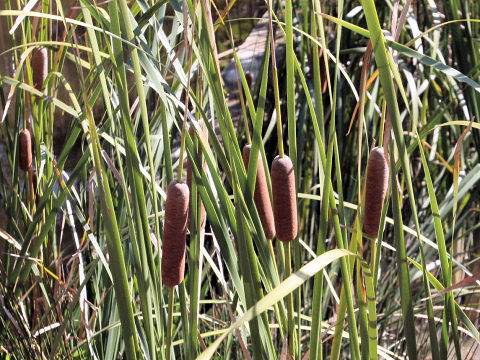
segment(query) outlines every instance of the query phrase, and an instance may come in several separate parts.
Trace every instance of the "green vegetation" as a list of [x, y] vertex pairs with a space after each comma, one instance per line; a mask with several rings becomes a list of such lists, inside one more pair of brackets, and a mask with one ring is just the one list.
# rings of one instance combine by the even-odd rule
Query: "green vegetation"
[[[453, 0], [396, 1], [242, 0], [235, 1], [173, 0], [100, 1], [6, 0], [0, 6], [0, 109], [0, 358], [11, 359], [333, 359], [475, 359], [480, 357], [479, 309], [478, 302], [480, 238], [480, 2]], [[180, 273], [183, 264], [172, 266], [170, 289], [162, 281], [162, 248], [167, 184], [186, 180], [187, 162], [191, 178], [189, 211], [184, 280]], [[382, 147], [381, 171], [390, 170], [369, 190], [387, 191], [384, 204], [369, 211], [374, 230], [364, 230], [367, 162], [373, 146]], [[243, 68], [237, 46], [247, 40], [252, 26], [268, 25], [267, 40], [254, 52], [262, 58], [260, 69]], [[285, 242], [264, 236], [265, 211], [256, 202], [272, 200], [278, 233], [278, 221], [293, 221], [285, 226]], [[282, 173], [282, 195], [272, 187], [272, 162], [276, 156], [291, 158], [295, 175]], [[228, 62], [235, 61], [240, 102], [221, 76]], [[279, 217], [295, 200], [287, 190], [291, 180], [296, 189], [296, 212]], [[173, 234], [169, 263], [180, 254]], [[246, 167], [241, 149], [251, 143]], [[266, 187], [254, 200], [255, 185]], [[176, 216], [170, 224], [186, 224]], [[372, 238], [379, 221], [378, 239]], [[263, 181], [256, 181], [258, 168]]]

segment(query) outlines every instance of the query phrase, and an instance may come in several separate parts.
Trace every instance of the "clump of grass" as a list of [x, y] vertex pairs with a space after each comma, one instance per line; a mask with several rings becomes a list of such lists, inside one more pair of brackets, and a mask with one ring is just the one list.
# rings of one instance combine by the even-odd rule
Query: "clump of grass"
[[178, 182], [174, 180], [167, 187], [167, 196], [165, 208], [165, 213], [161, 272], [164, 285], [170, 288], [180, 284], [184, 279], [185, 260], [186, 237], [189, 202], [189, 187], [184, 183]]
[[[276, 235], [273, 212], [268, 190], [266, 177], [263, 163], [260, 158], [257, 163], [257, 171], [254, 195], [254, 201], [257, 208], [266, 238], [271, 239]], [[251, 144], [246, 144], [243, 148], [242, 154], [245, 167], [248, 168], [248, 163], [250, 158]]]
[[296, 238], [297, 234], [297, 207], [296, 202], [295, 175], [292, 161], [288, 156], [284, 155], [284, 157], [277, 156], [274, 160], [272, 164], [271, 176], [272, 180], [273, 206], [274, 219], [275, 227], [278, 239], [284, 242], [289, 242]]
[[364, 232], [372, 238], [376, 238], [378, 234], [381, 213], [388, 186], [389, 176], [388, 165], [384, 153], [383, 148], [374, 147], [370, 154], [367, 167], [367, 172], [365, 196], [364, 227]]
[[48, 53], [46, 48], [42, 47], [35, 47], [32, 51], [31, 63], [32, 67], [33, 77], [33, 84], [35, 88], [39, 91], [41, 91], [48, 73]]
[[19, 165], [22, 170], [26, 172], [30, 171], [32, 168], [32, 154], [31, 135], [29, 129], [25, 129], [20, 131], [19, 138]]

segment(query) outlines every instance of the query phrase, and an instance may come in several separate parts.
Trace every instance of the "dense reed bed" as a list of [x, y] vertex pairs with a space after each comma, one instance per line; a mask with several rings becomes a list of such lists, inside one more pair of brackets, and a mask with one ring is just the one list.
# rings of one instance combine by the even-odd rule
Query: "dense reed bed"
[[384, 1], [225, 0], [48, 1], [4, 0], [0, 4], [0, 359], [380, 359], [478, 359], [480, 355], [479, 313], [480, 95], [480, 3], [460, 0]]

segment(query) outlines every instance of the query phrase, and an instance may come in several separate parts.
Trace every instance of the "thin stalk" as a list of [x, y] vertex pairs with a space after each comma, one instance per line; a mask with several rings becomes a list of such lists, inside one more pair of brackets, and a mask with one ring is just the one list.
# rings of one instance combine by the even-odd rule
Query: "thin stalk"
[[383, 99], [382, 104], [382, 108], [380, 128], [380, 132], [378, 144], [379, 147], [383, 147], [384, 143], [384, 129], [386, 113], [386, 103], [385, 99]]
[[[191, 80], [191, 73], [193, 53], [193, 47], [189, 47], [188, 34], [188, 28], [187, 24], [184, 24], [184, 34], [185, 48], [189, 49], [188, 58], [188, 67], [187, 84], [185, 100], [185, 107], [181, 135], [181, 145], [180, 149], [179, 162], [177, 180], [180, 182], [182, 178], [183, 164], [184, 162], [185, 144], [186, 128], [188, 109], [190, 84]], [[195, 26], [195, 20], [192, 25], [192, 42], [193, 40], [193, 30]], [[188, 16], [184, 15], [184, 20], [188, 22]], [[195, 12], [197, 2], [195, 2], [194, 11]], [[185, 14], [188, 14], [186, 11]], [[183, 5], [186, 6], [186, 4]]]
[[168, 128], [166, 111], [164, 105], [160, 105], [162, 128], [162, 134], [164, 141], [164, 160], [166, 167], [166, 183], [169, 184], [173, 179], [173, 172], [172, 165], [171, 150], [169, 136]]
[[174, 287], [172, 287], [168, 289], [168, 316], [167, 331], [166, 352], [166, 360], [171, 360], [172, 341], [172, 337], [173, 315], [173, 307], [174, 291]]
[[[182, 326], [184, 339], [188, 339], [190, 333], [189, 328], [188, 313], [186, 301], [187, 301], [187, 295], [186, 290], [185, 281], [182, 281], [178, 286], [179, 296], [180, 310], [182, 321]], [[190, 348], [189, 341], [184, 341], [184, 354], [190, 354]]]
[[[294, 323], [293, 314], [294, 316], [293, 296], [291, 292], [287, 297], [288, 315], [288, 354], [293, 357], [295, 357], [295, 337]], [[291, 274], [292, 271], [291, 266], [291, 253], [290, 242], [283, 243], [285, 253], [285, 278], [288, 278]]]
[[285, 28], [286, 34], [285, 38], [286, 42], [286, 66], [287, 88], [287, 106], [288, 128], [289, 151], [289, 155], [292, 161], [296, 180], [299, 176], [297, 165], [297, 145], [296, 132], [295, 109], [295, 54], [293, 44], [293, 13], [292, 0], [285, 0]]
[[[284, 308], [279, 308], [278, 304], [276, 304], [275, 307], [275, 313], [280, 315], [277, 316], [277, 320], [279, 324], [279, 335], [282, 340], [284, 337], [284, 324], [283, 319], [285, 316], [284, 312]], [[273, 241], [269, 239], [267, 239], [268, 246], [270, 255], [273, 261], [274, 267], [277, 274], [278, 274], [278, 269], [274, 250], [273, 245]], [[285, 259], [280, 259], [281, 262]], [[287, 324], [287, 329], [288, 327], [288, 322]]]
[[[362, 270], [360, 264], [359, 258], [357, 258], [356, 262], [356, 283], [358, 304], [360, 337], [361, 337], [361, 356], [362, 360], [366, 360], [369, 359], [369, 349], [367, 345], [369, 343], [368, 332], [367, 306], [365, 291], [363, 284], [362, 274]], [[357, 229], [359, 226], [357, 224]], [[361, 251], [361, 248], [358, 250]]]
[[[301, 353], [301, 338], [302, 340], [301, 331], [302, 331], [301, 326], [301, 316], [300, 316], [302, 305], [301, 297], [302, 293], [301, 291], [301, 287], [295, 290], [295, 310], [297, 314], [296, 332], [295, 337], [296, 341], [296, 345], [295, 350], [298, 357]], [[294, 247], [293, 252], [294, 250], [294, 266], [297, 268], [301, 268], [302, 264], [301, 255], [301, 249], [299, 241], [295, 241], [293, 245]], [[295, 324], [294, 327], [295, 330]]]
[[369, 359], [374, 360], [378, 358], [377, 351], [378, 342], [377, 327], [376, 295], [372, 274], [370, 266], [367, 261], [362, 258], [358, 258], [359, 260], [358, 264], [361, 266], [362, 272], [364, 276], [365, 292], [365, 296], [367, 304], [367, 308], [368, 312], [367, 314], [368, 336], [368, 343]]
[[[289, 155], [292, 161], [295, 174], [295, 183], [298, 184], [299, 172], [297, 166], [297, 148], [295, 112], [295, 85], [294, 81], [295, 73], [295, 56], [293, 40], [293, 15], [292, 0], [285, 0], [286, 58], [287, 88], [287, 107], [288, 129]], [[293, 294], [290, 293], [287, 298], [288, 308], [288, 353], [295, 358], [295, 331], [293, 315], [294, 315]], [[271, 9], [269, 5], [269, 20], [272, 51], [272, 62], [274, 83], [278, 81], [278, 75], [276, 65], [273, 28], [271, 16]], [[281, 129], [281, 121], [278, 101], [276, 101], [277, 113], [277, 131], [279, 147], [279, 155], [282, 159], [284, 155], [283, 142], [283, 135]], [[291, 252], [290, 243], [284, 245], [285, 253], [285, 269], [286, 277], [290, 276], [291, 272]], [[275, 96], [278, 97], [278, 82], [274, 90]]]
[[276, 63], [275, 48], [275, 44], [273, 31], [272, 12], [272, 7], [271, 0], [267, 0], [268, 6], [269, 30], [270, 42], [272, 57], [272, 77], [273, 83], [275, 104], [276, 116], [277, 134], [279, 155], [282, 159], [284, 157], [283, 136], [282, 122], [281, 117], [280, 100], [278, 80], [278, 72]]

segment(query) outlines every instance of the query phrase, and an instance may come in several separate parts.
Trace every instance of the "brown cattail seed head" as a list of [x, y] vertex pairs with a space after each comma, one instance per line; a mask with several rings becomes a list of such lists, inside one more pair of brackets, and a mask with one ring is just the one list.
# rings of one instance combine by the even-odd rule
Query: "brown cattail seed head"
[[378, 234], [380, 220], [382, 208], [388, 187], [389, 176], [388, 165], [384, 155], [383, 148], [374, 147], [371, 151], [367, 167], [365, 198], [364, 223], [364, 232], [373, 238], [377, 238]]
[[176, 181], [172, 181], [167, 188], [166, 197], [164, 228], [162, 250], [162, 267], [161, 265], [163, 283], [168, 287], [173, 287], [181, 283], [184, 277], [185, 261], [186, 236], [189, 205], [189, 191], [188, 186], [184, 183], [180, 183]]
[[48, 58], [47, 49], [42, 47], [35, 47], [32, 52], [31, 62], [33, 74], [33, 83], [36, 90], [41, 91], [46, 78], [48, 73]]
[[[257, 208], [264, 232], [267, 239], [272, 239], [275, 235], [275, 229], [273, 213], [268, 190], [264, 167], [261, 157], [259, 158], [257, 164], [257, 171], [254, 195], [254, 201]], [[242, 153], [245, 167], [247, 170], [252, 145], [248, 144], [244, 146]]]
[[[187, 160], [187, 177], [186, 179], [187, 185], [190, 191], [191, 196], [192, 182], [192, 175], [193, 177], [192, 171], [189, 160]], [[203, 203], [201, 203], [200, 212], [201, 210], [201, 228], [203, 228], [205, 224], [205, 217], [206, 219], [205, 209]], [[189, 129], [189, 134], [193, 142], [195, 134], [195, 130], [192, 124]], [[200, 139], [207, 141], [208, 139], [208, 133], [201, 131], [199, 134]], [[197, 153], [199, 159], [202, 155], [202, 152], [200, 144], [198, 144]], [[203, 170], [206, 171], [207, 165], [205, 159], [203, 159]], [[190, 217], [191, 215], [189, 210], [188, 216], [188, 220], [187, 225], [190, 229]], [[203, 125], [203, 119], [198, 122], [201, 128]], [[198, 197], [198, 202], [201, 199]]]
[[297, 209], [296, 200], [295, 177], [294, 169], [291, 159], [285, 155], [282, 159], [278, 156], [273, 160], [271, 173], [273, 200], [273, 207], [275, 227], [278, 239], [284, 242], [291, 241], [297, 237]]
[[19, 139], [19, 165], [22, 170], [26, 172], [32, 169], [32, 154], [31, 137], [30, 130], [25, 129], [20, 132]]

